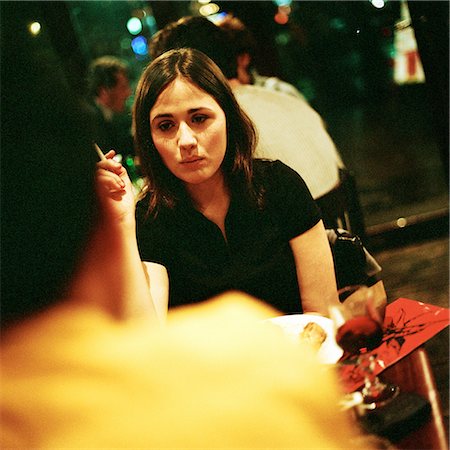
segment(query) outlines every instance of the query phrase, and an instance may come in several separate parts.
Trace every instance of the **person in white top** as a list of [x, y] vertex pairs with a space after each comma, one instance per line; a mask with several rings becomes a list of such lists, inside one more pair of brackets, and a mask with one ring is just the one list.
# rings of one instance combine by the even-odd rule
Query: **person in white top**
[[307, 101], [306, 97], [293, 85], [274, 76], [269, 77], [259, 74], [256, 69], [251, 69], [251, 73], [253, 82], [249, 84], [260, 86], [270, 90], [280, 92], [300, 98]]
[[231, 81], [235, 95], [239, 103], [252, 119], [258, 128], [259, 140], [256, 150], [256, 156], [271, 159], [279, 159], [294, 169], [301, 175], [315, 199], [319, 198], [336, 187], [339, 182], [339, 168], [345, 167], [331, 138], [325, 130], [321, 117], [303, 100], [258, 86], [244, 85]]
[[339, 184], [339, 169], [345, 167], [343, 161], [325, 127], [320, 115], [302, 98], [263, 87], [241, 83], [242, 71], [238, 66], [239, 47], [231, 35], [231, 31], [220, 27], [203, 17], [184, 17], [176, 22], [171, 23], [154, 35], [150, 43], [150, 55], [155, 58], [170, 49], [184, 47], [196, 48], [209, 56], [219, 67], [228, 79], [236, 97], [241, 106], [256, 125], [259, 137], [256, 153], [256, 157], [280, 160], [298, 172], [306, 183], [314, 199], [318, 199], [329, 192]]

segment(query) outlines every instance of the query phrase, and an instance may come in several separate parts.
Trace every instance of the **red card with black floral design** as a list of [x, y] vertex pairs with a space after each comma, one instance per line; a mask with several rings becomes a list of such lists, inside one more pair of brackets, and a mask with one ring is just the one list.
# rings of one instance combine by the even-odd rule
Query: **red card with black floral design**
[[[383, 342], [379, 347], [369, 352], [376, 357], [375, 374], [379, 374], [385, 369], [404, 357], [445, 328], [450, 325], [450, 309], [440, 307], [405, 298], [400, 298], [386, 307]], [[339, 366], [339, 371], [345, 392], [351, 392], [362, 386], [364, 379], [363, 368], [356, 363], [356, 358], [346, 360], [344, 364]]]

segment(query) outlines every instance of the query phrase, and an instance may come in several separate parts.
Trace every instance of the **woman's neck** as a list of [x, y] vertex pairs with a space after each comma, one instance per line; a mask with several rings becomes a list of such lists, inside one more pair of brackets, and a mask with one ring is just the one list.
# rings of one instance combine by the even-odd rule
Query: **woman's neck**
[[226, 184], [223, 174], [218, 173], [206, 183], [195, 185], [190, 184], [186, 186], [187, 191], [193, 202], [195, 208], [207, 218], [216, 224], [221, 230], [226, 239], [225, 226], [225, 218], [227, 214], [230, 203], [230, 192], [228, 187]]

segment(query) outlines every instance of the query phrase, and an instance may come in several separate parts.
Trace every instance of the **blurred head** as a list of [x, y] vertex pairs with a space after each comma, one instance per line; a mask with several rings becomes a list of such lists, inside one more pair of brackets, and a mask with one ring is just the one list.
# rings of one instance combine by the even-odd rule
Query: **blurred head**
[[232, 40], [233, 47], [233, 51], [239, 54], [247, 53], [253, 56], [257, 47], [257, 43], [252, 33], [251, 32], [240, 19], [230, 14], [228, 14], [216, 24], [222, 29], [227, 30], [229, 36]]
[[132, 92], [129, 84], [128, 71], [126, 64], [119, 59], [112, 56], [105, 56], [97, 59], [92, 62], [89, 68], [88, 75], [88, 80], [89, 90], [91, 94], [99, 103], [117, 113], [125, 111], [126, 101], [130, 96]]
[[228, 36], [228, 50], [230, 54], [233, 54], [237, 62], [237, 77], [242, 84], [252, 84], [253, 80], [252, 75], [250, 70], [253, 64], [254, 56], [256, 52], [257, 44], [253, 34], [246, 27], [242, 21], [236, 17], [228, 14], [217, 24], [221, 29], [225, 30]]
[[237, 78], [237, 65], [236, 58], [229, 51], [230, 45], [228, 38], [228, 34], [205, 17], [192, 17], [188, 16], [182, 18], [175, 22], [170, 23], [153, 36], [150, 43], [150, 53], [152, 58], [156, 58], [168, 50], [180, 48], [192, 48], [201, 51], [214, 61], [219, 67], [227, 79]]
[[224, 114], [226, 121], [226, 149], [221, 169], [226, 179], [231, 185], [238, 180], [245, 183], [250, 183], [252, 172], [252, 157], [256, 138], [254, 126], [237, 103], [226, 79], [214, 62], [198, 50], [181, 48], [164, 53], [150, 64], [143, 73], [137, 87], [133, 111], [133, 126], [135, 134], [135, 143], [140, 159], [142, 172], [147, 179], [147, 190], [151, 192], [149, 210], [153, 210], [162, 203], [172, 207], [185, 190], [177, 177], [168, 169], [156, 147], [152, 135], [150, 120], [153, 109], [167, 88], [176, 80], [183, 80], [196, 88], [198, 92], [204, 93], [215, 103]]
[[11, 7], [2, 5], [2, 57], [7, 63], [1, 65], [2, 99], [1, 105], [2, 117], [1, 130], [2, 142], [1, 161], [2, 244], [1, 277], [1, 316], [2, 326], [37, 312], [58, 301], [71, 278], [88, 239], [95, 216], [94, 173], [96, 159], [90, 142], [84, 134], [87, 127], [67, 84], [65, 75], [49, 41], [43, 35], [37, 40], [27, 32], [26, 22], [16, 11], [22, 7], [20, 3]]

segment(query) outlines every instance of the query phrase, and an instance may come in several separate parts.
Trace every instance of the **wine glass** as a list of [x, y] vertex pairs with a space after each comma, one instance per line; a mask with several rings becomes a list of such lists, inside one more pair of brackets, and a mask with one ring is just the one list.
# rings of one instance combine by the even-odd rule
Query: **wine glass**
[[370, 352], [382, 344], [383, 334], [382, 318], [375, 306], [372, 291], [366, 285], [356, 285], [342, 288], [338, 292], [341, 305], [330, 307], [330, 317], [333, 321], [336, 329], [336, 342], [345, 352], [340, 361], [344, 361], [350, 357], [356, 357], [356, 364], [361, 368], [364, 375], [364, 385], [361, 391], [363, 406], [367, 409], [373, 409], [382, 406], [394, 398], [399, 392], [398, 386], [384, 383], [375, 375], [374, 370], [376, 363], [376, 357]]

